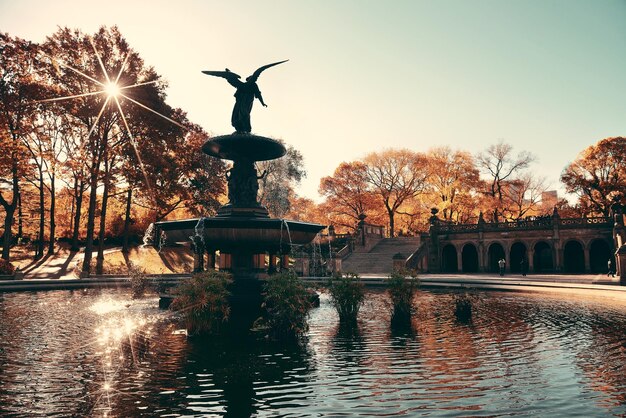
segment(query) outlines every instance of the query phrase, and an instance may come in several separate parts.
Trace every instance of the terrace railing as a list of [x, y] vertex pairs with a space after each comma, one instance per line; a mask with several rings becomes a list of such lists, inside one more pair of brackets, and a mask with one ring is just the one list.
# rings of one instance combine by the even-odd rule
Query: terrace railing
[[438, 222], [431, 226], [438, 232], [451, 233], [475, 232], [480, 230], [485, 231], [505, 231], [526, 230], [549, 229], [556, 227], [565, 229], [611, 227], [613, 222], [611, 217], [564, 218], [554, 217], [540, 217], [542, 218], [517, 220], [509, 222], [501, 222], [495, 223], [481, 222], [473, 224], [458, 224]]

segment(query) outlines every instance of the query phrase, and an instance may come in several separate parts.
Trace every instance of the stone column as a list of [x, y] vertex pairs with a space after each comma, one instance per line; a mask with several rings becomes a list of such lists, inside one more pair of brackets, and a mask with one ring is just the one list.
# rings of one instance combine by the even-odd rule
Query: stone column
[[456, 251], [457, 257], [457, 272], [461, 272], [463, 271], [462, 260], [462, 247], [461, 249]]
[[505, 267], [505, 275], [510, 272], [510, 243], [508, 242], [504, 242], [503, 248], [505, 255], [504, 253]]
[[561, 244], [560, 240], [553, 242], [554, 249], [553, 254], [554, 252], [554, 264], [555, 272], [559, 272], [563, 271], [563, 249], [561, 248]]
[[553, 229], [552, 245], [553, 249], [553, 264], [555, 272], [562, 272], [562, 251], [560, 243], [560, 229], [561, 219], [558, 210], [555, 205], [553, 210], [553, 214], [551, 218]]
[[478, 254], [478, 261], [479, 265], [478, 267], [478, 271], [483, 273], [487, 272], [487, 269], [485, 260], [486, 258], [485, 253], [484, 242], [480, 239], [477, 250]]
[[216, 255], [214, 250], [208, 250], [206, 253], [206, 269], [210, 271], [216, 270], [215, 269]]
[[269, 257], [269, 263], [268, 270], [268, 274], [275, 274], [277, 270], [276, 271], [277, 257], [275, 254], [270, 254]]
[[284, 268], [284, 270], [288, 270], [289, 268], [289, 255], [282, 255], [280, 258], [280, 264], [281, 272]]
[[587, 247], [583, 249], [584, 257], [584, 269], [585, 273], [589, 273], [591, 271], [590, 264], [590, 247], [589, 249], [587, 245], [584, 246]]
[[266, 271], [265, 254], [263, 253], [261, 254], [254, 254], [253, 257], [253, 268], [258, 271]]
[[219, 263], [219, 270], [222, 271], [227, 271], [231, 269], [232, 267], [232, 258], [231, 254], [228, 254], [220, 252]]
[[437, 208], [432, 208], [431, 211], [432, 216], [429, 218], [430, 226], [429, 228], [430, 242], [428, 258], [429, 271], [432, 273], [437, 273], [441, 271], [441, 267], [439, 247], [439, 241], [438, 230], [439, 220], [437, 216], [438, 210]]
[[484, 230], [485, 224], [484, 217], [482, 211], [479, 214], [477, 225], [478, 235], [478, 249], [477, 247], [478, 255], [478, 264], [479, 262], [478, 270], [479, 272], [486, 273], [488, 269], [487, 264], [488, 264], [486, 252], [486, 249], [484, 245]]
[[617, 274], [620, 279], [620, 285], [625, 286], [626, 284], [626, 244], [624, 244], [616, 251], [615, 255]]

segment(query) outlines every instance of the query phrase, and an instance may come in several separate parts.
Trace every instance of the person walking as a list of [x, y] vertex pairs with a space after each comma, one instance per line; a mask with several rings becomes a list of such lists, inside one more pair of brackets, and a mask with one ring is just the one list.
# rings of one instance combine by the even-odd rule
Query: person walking
[[505, 267], [506, 263], [504, 259], [505, 258], [501, 258], [498, 262], [500, 276], [504, 276]]
[[522, 258], [521, 262], [520, 263], [520, 270], [522, 274], [523, 278], [524, 277], [526, 276], [528, 267], [525, 258]]
[[610, 274], [611, 277], [615, 277], [615, 271], [613, 270], [613, 266], [612, 261], [609, 257], [607, 265], [608, 265], [608, 267], [607, 278]]

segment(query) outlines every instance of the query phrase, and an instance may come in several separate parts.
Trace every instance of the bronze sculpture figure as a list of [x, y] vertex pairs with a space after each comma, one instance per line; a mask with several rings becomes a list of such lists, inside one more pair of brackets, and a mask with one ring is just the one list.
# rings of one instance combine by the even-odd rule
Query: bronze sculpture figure
[[225, 71], [201, 71], [205, 74], [225, 78], [231, 85], [237, 89], [234, 95], [236, 99], [231, 118], [231, 125], [235, 128], [237, 133], [251, 133], [250, 113], [252, 109], [254, 98], [258, 99], [264, 107], [267, 107], [256, 82], [261, 73], [266, 69], [285, 62], [289, 60], [285, 60], [266, 65], [259, 68], [250, 76], [246, 78], [245, 82], [241, 81], [240, 76], [226, 68]]

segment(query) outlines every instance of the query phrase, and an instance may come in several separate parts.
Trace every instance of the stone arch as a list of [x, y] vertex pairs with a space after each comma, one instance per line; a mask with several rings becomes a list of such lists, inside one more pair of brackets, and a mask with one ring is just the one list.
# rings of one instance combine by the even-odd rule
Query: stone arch
[[488, 272], [498, 272], [499, 270], [498, 261], [502, 258], [506, 259], [505, 251], [503, 245], [498, 242], [494, 242], [489, 245], [488, 250]]
[[544, 272], [553, 271], [554, 267], [554, 262], [553, 258], [552, 249], [550, 245], [545, 241], [537, 241], [534, 246], [533, 257], [534, 271], [538, 273]]
[[510, 251], [510, 269], [511, 273], [522, 273], [522, 264], [528, 262], [527, 255], [527, 249], [526, 245], [522, 242], [516, 242], [511, 245]]
[[479, 264], [478, 253], [477, 249], [475, 245], [471, 243], [466, 243], [462, 249], [462, 269], [463, 273], [473, 273], [478, 272], [479, 268]]
[[592, 241], [589, 246], [589, 257], [590, 269], [592, 273], [607, 273], [608, 269], [608, 260], [611, 259], [613, 268], [615, 271], [615, 261], [610, 246], [606, 240], [600, 238]]
[[565, 273], [584, 273], [585, 269], [585, 261], [583, 245], [579, 241], [575, 240], [570, 240], [565, 243], [563, 250], [563, 267]]
[[445, 245], [442, 249], [441, 266], [441, 271], [445, 273], [455, 273], [458, 271], [457, 252], [455, 245], [449, 243]]

